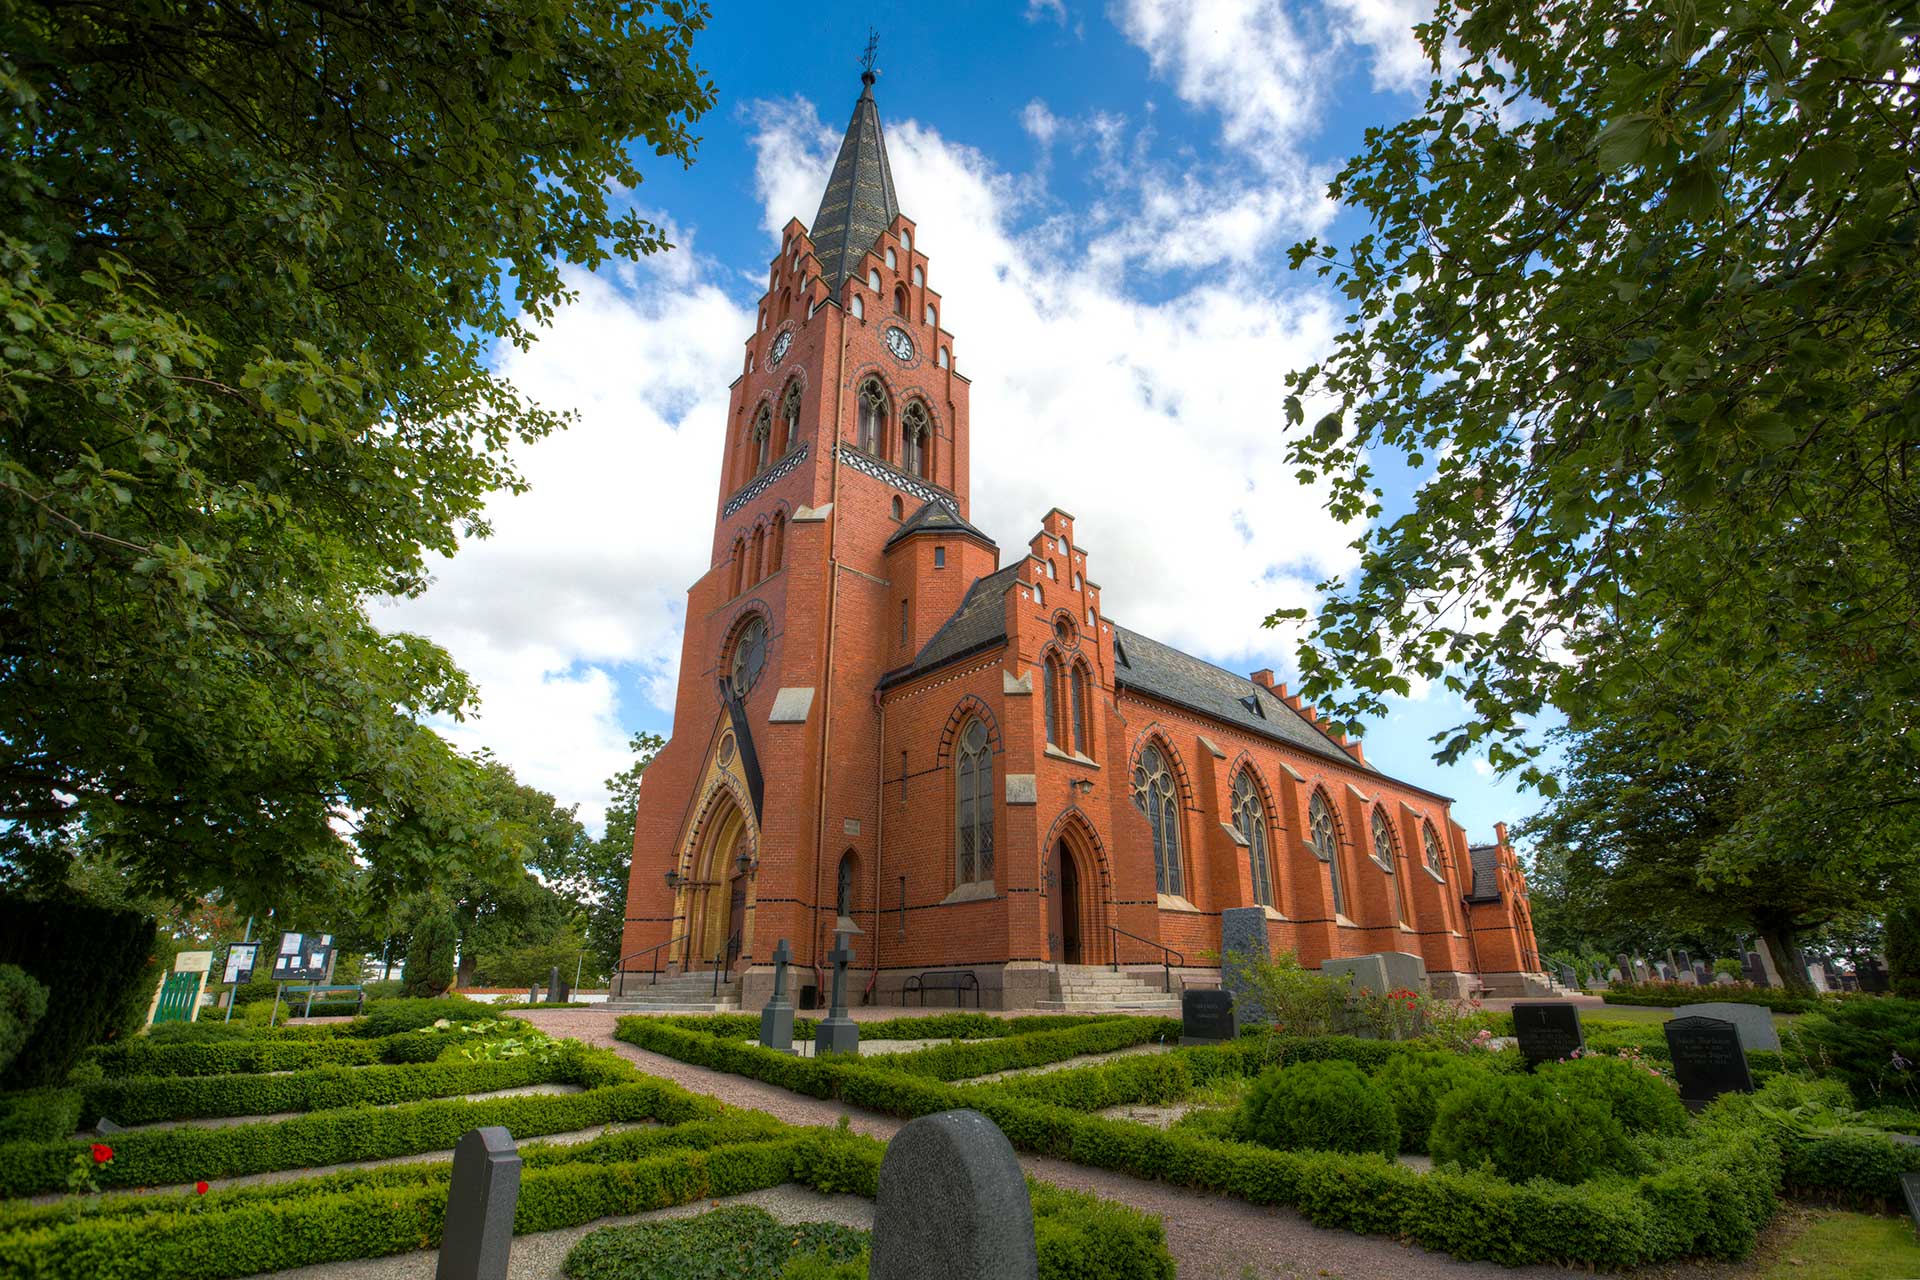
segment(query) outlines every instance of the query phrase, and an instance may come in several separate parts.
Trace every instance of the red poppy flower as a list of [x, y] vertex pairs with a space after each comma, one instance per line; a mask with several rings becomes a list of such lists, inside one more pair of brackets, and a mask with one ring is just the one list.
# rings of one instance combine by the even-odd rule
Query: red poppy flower
[[209, 1192], [210, 1185], [206, 1180], [196, 1181], [195, 1187], [196, 1193], [203, 1196]]
[[105, 1163], [111, 1160], [115, 1154], [109, 1145], [94, 1142], [91, 1147], [91, 1154], [93, 1161], [96, 1165]]

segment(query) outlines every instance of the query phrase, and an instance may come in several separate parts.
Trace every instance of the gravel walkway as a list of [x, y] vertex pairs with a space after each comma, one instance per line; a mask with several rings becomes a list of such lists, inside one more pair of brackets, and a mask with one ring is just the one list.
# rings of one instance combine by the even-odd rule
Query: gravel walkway
[[[1470, 1263], [1388, 1239], [1316, 1227], [1290, 1209], [1250, 1205], [1246, 1202], [1023, 1153], [1021, 1163], [1034, 1176], [1063, 1187], [1086, 1191], [1161, 1216], [1181, 1280], [1492, 1280], [1566, 1280], [1564, 1269], [1544, 1266], [1509, 1268], [1486, 1262]], [[854, 1130], [885, 1141], [902, 1125], [895, 1118], [789, 1092], [754, 1080], [680, 1062], [612, 1039], [613, 1016], [591, 1009], [523, 1014], [548, 1033], [614, 1049], [647, 1072], [730, 1104], [756, 1109], [796, 1124], [830, 1124], [845, 1116]]]
[[[713, 1208], [741, 1204], [758, 1205], [784, 1223], [829, 1222], [869, 1231], [873, 1224], [873, 1202], [854, 1195], [826, 1195], [792, 1183], [782, 1186], [711, 1201], [702, 1201], [643, 1214], [603, 1219], [583, 1226], [516, 1236], [513, 1240], [507, 1274], [508, 1280], [562, 1280], [565, 1257], [584, 1236], [603, 1228], [695, 1216]], [[320, 1264], [267, 1274], [281, 1280], [434, 1280], [439, 1251], [425, 1250], [384, 1257]]]

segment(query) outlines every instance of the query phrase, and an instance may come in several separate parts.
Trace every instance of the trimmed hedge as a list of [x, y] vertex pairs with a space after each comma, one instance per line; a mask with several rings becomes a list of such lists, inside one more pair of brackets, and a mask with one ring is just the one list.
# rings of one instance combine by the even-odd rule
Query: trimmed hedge
[[[128, 1006], [136, 999], [144, 1000], [143, 975], [157, 945], [154, 919], [139, 912], [108, 907], [70, 897], [39, 899], [0, 894], [0, 963], [16, 965], [47, 988], [51, 999], [0, 1083], [13, 1089], [63, 1085], [74, 1063], [87, 1048], [114, 1035]], [[84, 939], [85, 964], [74, 963], [74, 941]]]
[[[96, 1168], [97, 1181], [106, 1186], [156, 1186], [450, 1149], [469, 1128], [494, 1124], [505, 1125], [518, 1137], [573, 1131], [608, 1122], [654, 1118], [664, 1082], [610, 1083], [638, 1074], [622, 1059], [608, 1052], [587, 1050], [575, 1057], [574, 1077], [589, 1091], [566, 1096], [529, 1096], [473, 1101], [446, 1100], [409, 1103], [387, 1108], [360, 1106], [313, 1112], [293, 1119], [217, 1128], [187, 1127], [120, 1134], [113, 1139], [114, 1159]], [[0, 1195], [16, 1196], [63, 1188], [76, 1155], [88, 1149], [84, 1142], [17, 1142], [0, 1145]]]
[[71, 1137], [79, 1127], [83, 1095], [76, 1089], [39, 1089], [0, 1096], [0, 1143], [57, 1140]]
[[[1575, 1187], [1540, 1181], [1516, 1185], [1484, 1173], [1416, 1172], [1376, 1154], [1276, 1151], [1100, 1118], [1019, 1096], [1006, 1084], [956, 1085], [875, 1065], [882, 1059], [798, 1059], [699, 1033], [686, 1024], [628, 1016], [617, 1023], [616, 1036], [656, 1052], [905, 1118], [968, 1106], [990, 1116], [1018, 1149], [1263, 1204], [1290, 1205], [1320, 1226], [1406, 1238], [1464, 1259], [1486, 1259], [1509, 1265], [1554, 1261], [1620, 1268], [1699, 1254], [1720, 1259], [1745, 1256], [1773, 1210], [1781, 1179], [1780, 1149], [1768, 1134], [1748, 1125], [1706, 1125], [1663, 1145], [1657, 1173], [1638, 1177], [1609, 1173]], [[1347, 1050], [1303, 1040], [1322, 1057], [1389, 1056], [1425, 1046], [1353, 1041], [1376, 1048]], [[1252, 1052], [1259, 1061], [1272, 1047], [1246, 1042], [1207, 1053]]]
[[1757, 1004], [1782, 1013], [1802, 1013], [1823, 1007], [1821, 999], [1793, 996], [1783, 990], [1770, 988], [1711, 986], [1705, 987], [1663, 983], [1616, 984], [1599, 993], [1605, 1003], [1636, 1006], [1670, 1007], [1707, 1002], [1729, 1002]]
[[[862, 1041], [933, 1039], [983, 1040], [1000, 1039], [1120, 1020], [1119, 1015], [1031, 1015], [1008, 1018], [980, 1013], [954, 1012], [907, 1016], [859, 1024]], [[757, 1014], [716, 1014], [712, 1015], [669, 1015], [655, 1019], [725, 1039], [756, 1039], [761, 1025]], [[793, 1026], [796, 1040], [812, 1040], [819, 1024], [813, 1019], [797, 1015]]]
[[148, 1076], [202, 1076], [306, 1070], [330, 1065], [347, 1066], [433, 1061], [454, 1041], [436, 1032], [408, 1032], [377, 1040], [332, 1035], [316, 1036], [274, 1033], [266, 1035], [192, 1043], [150, 1043], [145, 1037], [101, 1048], [92, 1058], [109, 1074]]
[[1390, 1157], [1400, 1149], [1400, 1130], [1394, 1106], [1384, 1090], [1350, 1063], [1332, 1060], [1295, 1063], [1261, 1073], [1242, 1102], [1238, 1131], [1257, 1145], [1284, 1150], [1325, 1150], [1357, 1153], [1371, 1151]]

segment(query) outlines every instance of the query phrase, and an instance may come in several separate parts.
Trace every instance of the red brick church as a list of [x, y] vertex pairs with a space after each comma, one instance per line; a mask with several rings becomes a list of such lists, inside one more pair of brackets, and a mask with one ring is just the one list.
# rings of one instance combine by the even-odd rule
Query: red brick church
[[690, 588], [673, 736], [647, 771], [639, 803], [622, 963], [629, 993], [668, 973], [764, 1002], [776, 940], [789, 939], [803, 984], [825, 967], [837, 929], [852, 935], [852, 990], [872, 1002], [897, 1003], [910, 979], [964, 972], [987, 1007], [1067, 1007], [1106, 1000], [1105, 986], [1141, 993], [1217, 973], [1223, 908], [1263, 907], [1272, 945], [1315, 967], [1328, 958], [1396, 951], [1420, 956], [1436, 991], [1522, 991], [1539, 972], [1523, 878], [1507, 839], [1472, 847], [1443, 797], [1384, 775], [1264, 669], [1242, 677], [1131, 630], [1111, 616], [1096, 580], [1097, 557], [1065, 510], [1047, 511], [1031, 541], [1010, 557], [969, 520], [969, 381], [957, 371], [927, 248], [899, 207], [868, 74], [813, 224], [788, 221], [730, 394], [708, 572]]

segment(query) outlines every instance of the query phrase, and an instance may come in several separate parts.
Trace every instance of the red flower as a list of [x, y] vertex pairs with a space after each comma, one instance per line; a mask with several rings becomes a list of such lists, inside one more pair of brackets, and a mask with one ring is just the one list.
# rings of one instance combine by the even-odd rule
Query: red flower
[[196, 1181], [195, 1187], [196, 1193], [203, 1196], [209, 1192], [210, 1185], [206, 1180]]
[[91, 1154], [93, 1162], [97, 1165], [106, 1163], [112, 1159], [114, 1155], [113, 1149], [108, 1145], [94, 1142], [91, 1146]]

